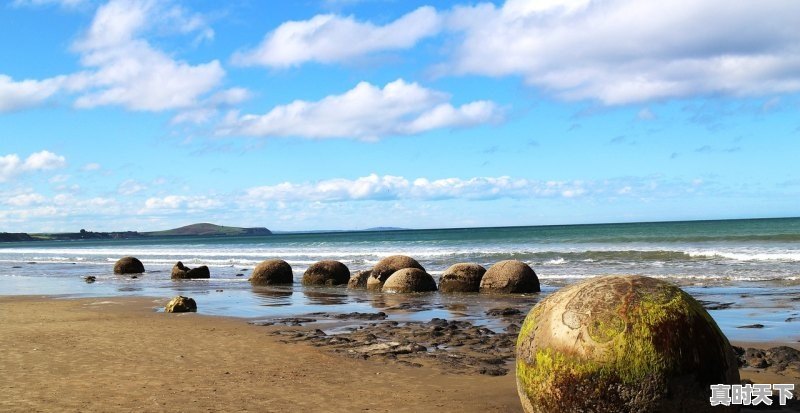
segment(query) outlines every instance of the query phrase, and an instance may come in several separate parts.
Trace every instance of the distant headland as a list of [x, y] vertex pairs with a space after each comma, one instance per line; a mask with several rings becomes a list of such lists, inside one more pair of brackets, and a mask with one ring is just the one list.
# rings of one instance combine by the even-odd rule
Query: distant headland
[[269, 229], [262, 227], [245, 228], [241, 227], [222, 226], [208, 223], [198, 223], [168, 230], [144, 232], [131, 231], [111, 232], [95, 232], [82, 229], [78, 232], [70, 233], [10, 233], [0, 232], [0, 242], [44, 241], [53, 240], [88, 240], [121, 239], [135, 239], [153, 237], [190, 237], [194, 236], [209, 237], [242, 236], [258, 236], [273, 235]]

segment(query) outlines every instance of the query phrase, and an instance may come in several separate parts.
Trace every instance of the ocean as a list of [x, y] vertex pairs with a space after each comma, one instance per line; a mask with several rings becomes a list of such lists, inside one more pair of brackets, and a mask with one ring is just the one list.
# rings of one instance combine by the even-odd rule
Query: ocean
[[[725, 329], [734, 329], [757, 318], [761, 324], [774, 319], [777, 329], [784, 326], [781, 317], [790, 318], [798, 312], [800, 292], [800, 218], [578, 225], [275, 234], [261, 237], [206, 237], [87, 241], [50, 241], [0, 244], [0, 295], [116, 296], [133, 295], [161, 297], [179, 294], [205, 295], [199, 306], [207, 313], [256, 318], [273, 314], [298, 314], [311, 311], [330, 311], [333, 304], [337, 311], [374, 311], [374, 294], [337, 288], [305, 288], [297, 284], [308, 266], [324, 258], [342, 261], [353, 271], [370, 268], [381, 258], [398, 253], [417, 259], [435, 279], [450, 265], [461, 262], [476, 262], [487, 267], [500, 260], [515, 259], [531, 264], [542, 284], [544, 295], [579, 279], [608, 274], [634, 274], [661, 278], [677, 284], [700, 299], [727, 304], [726, 314], [734, 314], [736, 309], [743, 310]], [[262, 259], [283, 258], [293, 267], [296, 283], [294, 287], [264, 289], [252, 288], [246, 280], [250, 270]], [[533, 305], [542, 295], [497, 298], [505, 304], [476, 296], [448, 298], [436, 293], [425, 300], [443, 308], [451, 301], [482, 303], [480, 307], [504, 304]], [[170, 269], [178, 259], [188, 266], [207, 265], [211, 268], [212, 280], [171, 281]], [[148, 272], [137, 279], [113, 275], [113, 262], [125, 255], [137, 256], [144, 264]], [[746, 339], [765, 337], [766, 329], [752, 334], [734, 331]], [[89, 274], [98, 278], [95, 284], [85, 284], [82, 279]], [[800, 324], [790, 324], [796, 331], [800, 336]], [[437, 316], [434, 312], [415, 316]]]

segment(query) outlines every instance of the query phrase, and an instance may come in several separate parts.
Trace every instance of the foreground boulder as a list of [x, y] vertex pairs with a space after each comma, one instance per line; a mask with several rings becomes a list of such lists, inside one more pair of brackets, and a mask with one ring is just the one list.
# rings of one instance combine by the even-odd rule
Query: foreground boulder
[[135, 274], [144, 273], [145, 269], [141, 261], [133, 256], [127, 256], [120, 259], [115, 263], [114, 268], [114, 274]]
[[393, 293], [411, 293], [436, 291], [437, 289], [435, 281], [432, 276], [427, 273], [423, 270], [416, 268], [405, 268], [395, 272], [387, 278], [381, 290], [382, 292]]
[[182, 296], [176, 296], [168, 302], [165, 308], [165, 312], [172, 313], [195, 312], [197, 311], [197, 306], [195, 300], [191, 298]]
[[697, 301], [676, 286], [663, 281], [641, 276], [608, 276], [587, 280], [564, 288], [543, 300], [530, 311], [521, 327], [516, 346], [516, 373], [518, 392], [525, 412], [585, 411], [606, 412], [699, 412], [738, 411], [737, 407], [710, 406], [709, 397], [711, 384], [739, 384], [740, 380], [736, 356], [728, 341], [713, 320]]
[[206, 266], [202, 266], [194, 268], [190, 268], [185, 266], [180, 260], [173, 267], [171, 273], [171, 279], [199, 279], [210, 278], [210, 269]]
[[395, 272], [401, 269], [408, 268], [416, 268], [425, 271], [425, 269], [414, 259], [410, 257], [402, 255], [393, 255], [385, 258], [379, 261], [373, 268], [370, 276], [367, 282], [367, 288], [371, 290], [380, 290], [387, 279]]
[[367, 281], [371, 274], [371, 270], [362, 270], [351, 276], [348, 282], [348, 289], [363, 289], [367, 287]]
[[252, 284], [257, 285], [291, 284], [293, 281], [293, 274], [291, 266], [286, 261], [278, 259], [264, 260], [256, 266], [253, 271], [249, 280]]
[[488, 269], [480, 281], [480, 292], [495, 293], [523, 293], [540, 292], [540, 287], [539, 281], [534, 271], [526, 264], [520, 261], [514, 260], [507, 260], [498, 262]]
[[439, 285], [439, 291], [446, 293], [455, 292], [479, 292], [481, 280], [487, 270], [479, 264], [471, 263], [457, 263], [446, 269], [440, 278]]
[[347, 284], [350, 278], [350, 272], [347, 266], [338, 261], [330, 260], [323, 260], [311, 265], [304, 273], [302, 280], [302, 285], [326, 285], [330, 286], [335, 285]]

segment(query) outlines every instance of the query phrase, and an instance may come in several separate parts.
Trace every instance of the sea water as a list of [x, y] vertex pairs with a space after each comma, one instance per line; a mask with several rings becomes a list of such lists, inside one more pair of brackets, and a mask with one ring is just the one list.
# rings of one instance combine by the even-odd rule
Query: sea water
[[[436, 279], [451, 264], [473, 261], [487, 267], [500, 260], [517, 259], [532, 265], [542, 284], [543, 294], [503, 297], [426, 295], [422, 300], [431, 308], [408, 317], [481, 318], [479, 312], [488, 307], [505, 305], [532, 306], [544, 295], [580, 279], [609, 274], [633, 274], [661, 278], [677, 284], [699, 299], [726, 304], [728, 309], [711, 311], [726, 333], [740, 339], [800, 338], [800, 322], [788, 321], [800, 313], [800, 218], [613, 224], [307, 233], [289, 233], [258, 237], [183, 237], [118, 240], [46, 241], [0, 244], [0, 295], [116, 296], [127, 295], [166, 297], [177, 294], [199, 296], [201, 312], [255, 318], [276, 315], [294, 315], [318, 311], [376, 311], [385, 295], [335, 288], [308, 288], [298, 285], [282, 288], [252, 288], [246, 279], [251, 269], [263, 259], [278, 258], [288, 261], [294, 270], [296, 285], [309, 265], [323, 259], [340, 260], [353, 271], [368, 269], [385, 256], [401, 254], [416, 258]], [[171, 281], [170, 269], [178, 259], [188, 266], [209, 265], [213, 277], [209, 280]], [[137, 256], [148, 271], [135, 279], [113, 275], [113, 262], [125, 255]], [[737, 327], [755, 323], [766, 325], [757, 331]], [[83, 283], [84, 275], [98, 278], [95, 284]]]

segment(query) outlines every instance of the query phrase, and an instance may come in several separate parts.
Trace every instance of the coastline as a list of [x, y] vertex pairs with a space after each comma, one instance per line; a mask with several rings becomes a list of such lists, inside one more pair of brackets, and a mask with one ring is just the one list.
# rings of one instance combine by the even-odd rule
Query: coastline
[[[495, 412], [520, 411], [513, 373], [497, 376], [469, 372], [456, 374], [434, 363], [420, 368], [383, 358], [362, 359], [342, 356], [327, 349], [284, 339], [277, 333], [286, 327], [250, 325], [246, 319], [195, 314], [165, 314], [154, 310], [167, 302], [164, 298], [124, 297], [68, 299], [36, 296], [0, 296], [0, 365], [6, 370], [0, 377], [0, 388], [6, 396], [0, 403], [0, 410], [24, 411], [136, 409], [146, 411], [181, 410], [236, 411], [366, 411], [417, 412], [422, 411]], [[757, 383], [799, 383], [798, 378], [769, 371], [742, 370], [743, 377]], [[734, 343], [763, 348], [782, 345], [798, 348], [798, 343]], [[300, 326], [299, 330], [313, 330], [313, 326]]]

